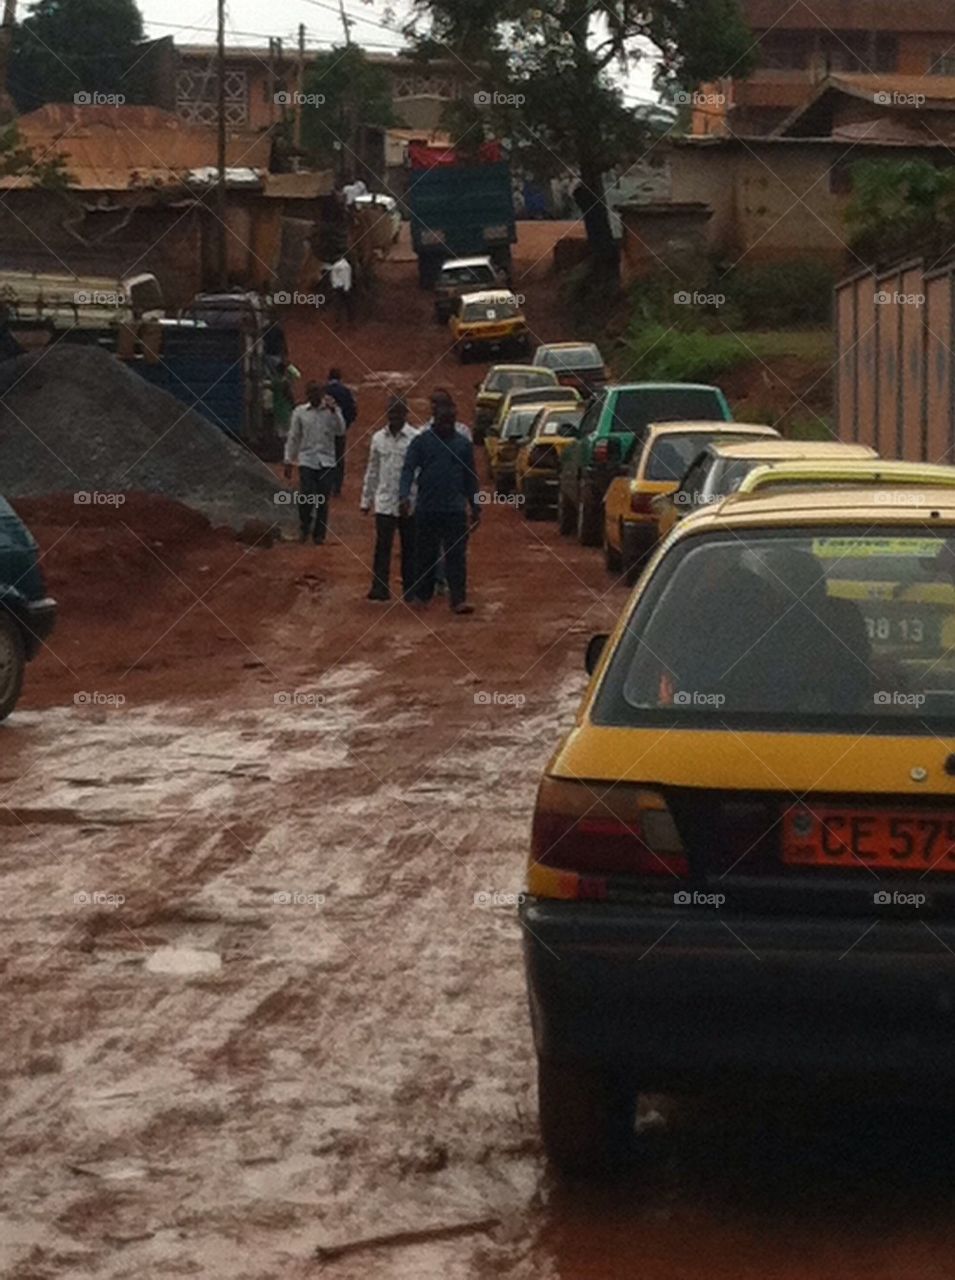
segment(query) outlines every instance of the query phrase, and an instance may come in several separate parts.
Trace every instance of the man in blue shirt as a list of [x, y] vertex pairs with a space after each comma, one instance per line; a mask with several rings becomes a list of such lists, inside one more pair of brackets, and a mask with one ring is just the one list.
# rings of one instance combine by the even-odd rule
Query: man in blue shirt
[[456, 428], [456, 408], [450, 396], [434, 398], [432, 424], [413, 439], [408, 448], [402, 470], [399, 493], [402, 514], [410, 513], [412, 489], [417, 485], [415, 508], [415, 597], [426, 605], [434, 595], [436, 570], [443, 554], [448, 583], [451, 610], [459, 615], [473, 613], [473, 606], [467, 603], [467, 553], [469, 529], [476, 529], [479, 519], [478, 480], [474, 465], [473, 446]]
[[[346, 430], [350, 429], [357, 416], [357, 405], [353, 392], [342, 380], [341, 370], [337, 367], [332, 367], [329, 371], [326, 391], [337, 404], [343, 417]], [[336, 439], [336, 467], [333, 488], [334, 496], [341, 496], [345, 473], [346, 438], [342, 435]]]

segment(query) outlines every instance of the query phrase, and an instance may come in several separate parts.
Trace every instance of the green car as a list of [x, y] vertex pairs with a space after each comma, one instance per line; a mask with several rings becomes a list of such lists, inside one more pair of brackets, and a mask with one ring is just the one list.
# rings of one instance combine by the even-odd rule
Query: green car
[[0, 497], [0, 721], [13, 711], [21, 693], [26, 663], [37, 654], [43, 641], [52, 631], [56, 618], [56, 604], [46, 594], [46, 586], [40, 565], [37, 544], [11, 506]]
[[603, 529], [603, 498], [611, 480], [627, 462], [636, 444], [643, 441], [651, 424], [680, 421], [732, 421], [732, 414], [723, 393], [715, 386], [684, 383], [634, 383], [609, 386], [598, 393], [586, 408], [577, 440], [563, 453], [558, 494], [558, 526], [563, 535], [575, 534], [582, 545], [601, 545]]

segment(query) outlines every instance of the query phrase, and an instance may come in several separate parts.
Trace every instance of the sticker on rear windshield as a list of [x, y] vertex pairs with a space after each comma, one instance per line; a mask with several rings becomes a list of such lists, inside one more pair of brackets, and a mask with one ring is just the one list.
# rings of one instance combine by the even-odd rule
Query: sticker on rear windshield
[[942, 544], [941, 539], [931, 538], [839, 538], [814, 538], [812, 548], [814, 556], [827, 559], [907, 556], [923, 558], [937, 556]]

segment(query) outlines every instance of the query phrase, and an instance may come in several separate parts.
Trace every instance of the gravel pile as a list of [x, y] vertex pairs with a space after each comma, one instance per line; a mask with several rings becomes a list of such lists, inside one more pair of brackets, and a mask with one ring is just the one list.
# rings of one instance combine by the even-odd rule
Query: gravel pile
[[271, 523], [288, 516], [289, 507], [274, 500], [280, 487], [269, 467], [202, 416], [124, 367], [118, 359], [94, 348], [61, 345], [51, 351], [23, 356], [0, 365], [0, 492], [11, 498], [61, 492], [108, 494], [136, 490], [166, 495], [204, 512], [214, 520], [239, 525], [250, 518]]

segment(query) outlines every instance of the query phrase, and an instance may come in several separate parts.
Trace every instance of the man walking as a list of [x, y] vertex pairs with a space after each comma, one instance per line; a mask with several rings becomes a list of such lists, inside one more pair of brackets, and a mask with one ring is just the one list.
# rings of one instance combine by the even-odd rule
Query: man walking
[[[353, 393], [343, 382], [340, 368], [332, 367], [329, 371], [326, 391], [337, 403], [344, 419], [346, 431], [352, 426], [357, 416], [357, 404]], [[344, 480], [345, 468], [346, 438], [340, 437], [335, 440], [336, 454], [336, 471], [333, 491], [336, 496], [340, 496]]]
[[407, 424], [408, 408], [403, 400], [396, 398], [390, 402], [387, 412], [387, 424], [372, 436], [361, 501], [361, 511], [366, 514], [373, 508], [375, 513], [376, 531], [372, 584], [367, 599], [386, 602], [390, 597], [390, 567], [394, 537], [398, 533], [400, 544], [402, 588], [405, 600], [411, 602], [414, 581], [414, 518], [410, 511], [400, 514], [400, 483], [403, 465], [409, 447], [418, 432]]
[[334, 298], [336, 319], [340, 325], [345, 321], [352, 323], [354, 319], [353, 269], [344, 252], [331, 266], [329, 272], [329, 280]]
[[345, 425], [341, 411], [333, 398], [318, 383], [310, 383], [307, 389], [307, 403], [293, 410], [285, 451], [285, 479], [291, 480], [293, 465], [299, 464], [299, 491], [297, 495], [301, 529], [300, 540], [304, 543], [311, 537], [316, 546], [324, 543], [327, 531], [327, 509], [334, 482], [336, 462], [336, 439], [344, 437]]
[[415, 525], [415, 596], [426, 605], [434, 596], [436, 571], [443, 554], [447, 577], [451, 610], [458, 614], [471, 614], [474, 607], [467, 602], [467, 554], [470, 511], [470, 529], [476, 528], [479, 520], [478, 485], [471, 443], [456, 428], [456, 414], [453, 401], [436, 400], [433, 421], [409, 445], [402, 470], [400, 485], [401, 513], [409, 515], [412, 488], [417, 481]]

